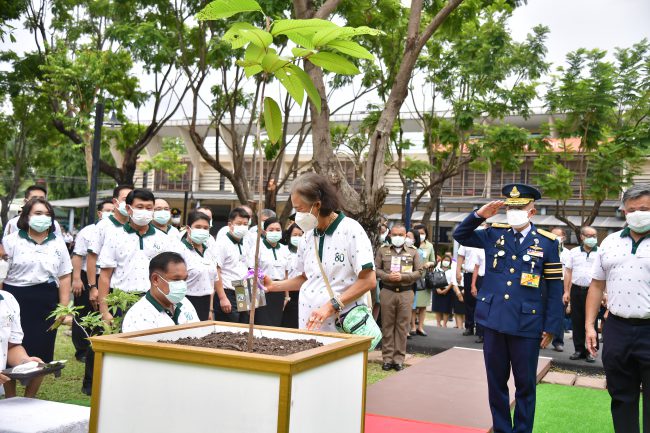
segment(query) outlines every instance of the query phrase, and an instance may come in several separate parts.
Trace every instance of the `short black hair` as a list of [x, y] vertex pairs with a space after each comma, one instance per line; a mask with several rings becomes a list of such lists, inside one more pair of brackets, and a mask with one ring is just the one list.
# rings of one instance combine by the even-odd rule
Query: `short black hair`
[[249, 219], [251, 218], [250, 214], [244, 209], [241, 207], [237, 207], [230, 211], [228, 218], [228, 222], [232, 222], [235, 218], [239, 217]]
[[190, 226], [195, 222], [199, 220], [205, 220], [209, 225], [210, 221], [210, 220], [209, 216], [204, 213], [197, 210], [194, 210], [189, 213], [187, 220], [187, 226]]
[[266, 230], [267, 230], [270, 225], [276, 223], [280, 224], [280, 222], [278, 218], [274, 217], [270, 217], [264, 221], [263, 224], [263, 229]]
[[171, 252], [163, 252], [157, 255], [151, 259], [149, 266], [149, 277], [151, 277], [154, 273], [159, 272], [166, 272], [170, 263], [178, 264], [181, 263], [185, 264], [183, 257], [179, 254], [175, 252]]
[[424, 224], [416, 224], [418, 225], [414, 225], [413, 228], [418, 231], [422, 229], [425, 231], [425, 239], [421, 239], [421, 241], [424, 241], [428, 239], [429, 238], [429, 234], [428, 230]]
[[419, 231], [414, 228], [411, 229], [406, 232], [409, 233], [413, 234], [414, 238], [414, 246], [417, 248], [419, 248], [421, 244], [421, 238], [419, 232]]
[[135, 190], [134, 189], [136, 188], [132, 185], [124, 184], [120, 185], [118, 185], [118, 186], [114, 188], [112, 198], [117, 199], [119, 196], [121, 191], [125, 189]]
[[17, 227], [22, 230], [27, 231], [29, 230], [29, 214], [31, 210], [35, 204], [43, 204], [47, 209], [50, 215], [51, 219], [50, 233], [53, 233], [55, 229], [55, 215], [54, 210], [50, 203], [47, 200], [40, 197], [34, 197], [27, 202], [23, 207], [17, 222]]
[[47, 189], [45, 186], [41, 185], [35, 185], [37, 184], [29, 186], [25, 191], [24, 196], [25, 199], [29, 198], [30, 193], [33, 191], [42, 191], [47, 197]]
[[139, 199], [143, 201], [150, 201], [155, 203], [155, 196], [150, 190], [142, 188], [136, 188], [131, 191], [127, 196], [125, 201], [127, 205], [132, 205], [135, 199]]
[[103, 199], [97, 206], [97, 211], [102, 212], [103, 210], [104, 205], [108, 204], [112, 204], [112, 200], [108, 199]]
[[322, 202], [319, 211], [319, 216], [327, 216], [341, 208], [341, 202], [339, 194], [336, 188], [325, 176], [314, 173], [304, 173], [292, 182], [291, 193], [298, 194], [309, 206], [318, 201]]

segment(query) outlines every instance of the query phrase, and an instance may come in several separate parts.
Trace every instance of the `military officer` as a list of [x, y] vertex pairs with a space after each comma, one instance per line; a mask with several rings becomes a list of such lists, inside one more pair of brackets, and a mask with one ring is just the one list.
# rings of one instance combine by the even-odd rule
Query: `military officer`
[[[533, 201], [541, 199], [541, 193], [531, 186], [520, 184], [507, 184], [502, 191], [507, 199], [490, 202], [468, 216], [455, 230], [454, 237], [461, 245], [485, 249], [486, 269], [481, 292], [477, 300], [475, 319], [484, 329], [484, 356], [488, 382], [489, 400], [495, 433], [532, 432], [534, 418], [536, 391], [536, 374], [539, 348], [547, 346], [559, 331], [563, 314], [562, 293], [562, 267], [559, 256], [560, 244], [552, 233], [537, 228], [529, 221], [536, 212]], [[493, 224], [489, 229], [474, 231], [482, 222], [496, 214], [505, 205], [508, 224]], [[510, 412], [508, 381], [512, 368], [516, 389], [516, 403], [513, 421]]]

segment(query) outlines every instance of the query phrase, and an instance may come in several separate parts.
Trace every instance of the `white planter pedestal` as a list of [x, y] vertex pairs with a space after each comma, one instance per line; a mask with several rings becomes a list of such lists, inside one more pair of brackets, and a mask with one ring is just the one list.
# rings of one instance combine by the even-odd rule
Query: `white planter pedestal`
[[146, 331], [96, 337], [91, 339], [96, 354], [90, 425], [90, 433], [207, 432], [232, 433], [299, 433], [364, 432], [367, 352], [371, 338], [333, 333], [314, 333], [283, 328], [256, 327], [254, 335], [288, 339], [315, 339], [323, 343], [322, 347], [283, 357], [177, 345], [157, 342], [187, 337], [200, 337], [219, 331], [246, 332], [249, 326], [222, 322], [202, 322]]

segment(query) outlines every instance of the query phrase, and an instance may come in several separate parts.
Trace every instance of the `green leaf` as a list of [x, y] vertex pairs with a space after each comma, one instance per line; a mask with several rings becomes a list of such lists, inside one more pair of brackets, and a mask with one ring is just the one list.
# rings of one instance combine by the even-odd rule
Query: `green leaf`
[[290, 32], [294, 33], [298, 32], [303, 33], [315, 33], [319, 30], [325, 28], [338, 28], [338, 26], [330, 21], [319, 19], [286, 19], [284, 20], [279, 20], [275, 21], [271, 30], [271, 33], [275, 36], [282, 34], [287, 34]]
[[253, 44], [261, 48], [267, 48], [273, 41], [273, 36], [269, 33], [263, 30], [256, 28], [252, 28], [250, 29], [245, 29], [240, 32], [242, 38], [244, 38]]
[[285, 34], [291, 41], [298, 45], [310, 50], [313, 50], [315, 47], [312, 40], [313, 35], [309, 35], [297, 32], [289, 32]]
[[321, 98], [313, 82], [307, 73], [299, 67], [293, 64], [287, 66], [292, 70], [294, 74], [301, 82], [309, 98], [312, 103], [316, 108], [319, 115], [321, 111]]
[[326, 45], [331, 41], [336, 39], [340, 36], [343, 31], [343, 28], [337, 27], [333, 27], [331, 28], [327, 28], [317, 31], [312, 39], [315, 46], [320, 47]]
[[262, 60], [266, 54], [266, 50], [256, 45], [252, 44], [247, 47], [244, 56], [244, 60], [246, 61], [261, 64]]
[[222, 39], [227, 42], [231, 44], [232, 48], [235, 49], [243, 47], [249, 40], [248, 38], [242, 37], [242, 32], [246, 30], [254, 29], [254, 26], [246, 22], [235, 22], [230, 28], [223, 36]]
[[277, 143], [282, 135], [282, 118], [280, 109], [277, 103], [271, 97], [265, 97], [264, 102], [264, 114], [263, 112], [267, 134], [271, 143]]
[[356, 75], [360, 73], [359, 69], [355, 65], [345, 58], [337, 54], [326, 52], [319, 52], [309, 57], [309, 61], [318, 66], [328, 71], [346, 75]]
[[334, 40], [326, 44], [327, 46], [335, 49], [340, 52], [357, 58], [361, 58], [370, 60], [374, 60], [374, 56], [367, 50], [356, 42], [343, 40]]
[[278, 70], [283, 67], [291, 60], [280, 56], [279, 56], [275, 50], [271, 49], [264, 56], [261, 63], [264, 70], [270, 73], [274, 73]]
[[263, 71], [263, 70], [262, 66], [258, 65], [254, 65], [252, 66], [248, 66], [244, 67], [245, 74], [247, 78], [249, 78]]
[[195, 15], [198, 21], [207, 20], [215, 20], [230, 17], [238, 13], [247, 12], [253, 12], [257, 11], [263, 13], [262, 9], [258, 3], [254, 0], [215, 0], [209, 4]]
[[278, 69], [274, 74], [275, 76], [285, 88], [296, 102], [300, 105], [302, 105], [304, 98], [304, 92], [305, 90], [300, 79], [291, 68], [287, 67], [287, 68]]
[[292, 47], [292, 54], [296, 57], [305, 57], [311, 55], [315, 53], [315, 51], [308, 49], [298, 47], [294, 47], [293, 49]]

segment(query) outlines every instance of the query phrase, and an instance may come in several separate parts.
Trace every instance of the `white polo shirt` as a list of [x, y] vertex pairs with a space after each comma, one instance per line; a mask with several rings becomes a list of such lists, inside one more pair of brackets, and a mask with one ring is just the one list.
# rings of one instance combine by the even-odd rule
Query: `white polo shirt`
[[87, 256], [90, 245], [96, 235], [96, 224], [91, 224], [81, 229], [77, 235], [75, 241], [75, 245], [73, 250], [73, 254], [82, 257], [82, 270], [87, 272]]
[[182, 237], [178, 229], [172, 225], [168, 225], [167, 230], [166, 232], [154, 225], [154, 228], [169, 236], [172, 236], [176, 238], [176, 239], [180, 239]]
[[95, 233], [88, 246], [88, 252], [94, 253], [99, 255], [103, 246], [107, 233], [116, 230], [120, 233], [123, 228], [123, 224], [114, 217], [114, 215], [110, 215], [106, 218], [104, 218], [97, 222], [95, 226]]
[[235, 290], [231, 281], [244, 279], [248, 271], [248, 261], [249, 251], [245, 243], [241, 240], [237, 241], [229, 231], [222, 238], [217, 240], [218, 247], [216, 255], [217, 261], [221, 270], [221, 275], [224, 289], [231, 290]]
[[106, 237], [98, 258], [98, 267], [103, 268], [114, 268], [110, 283], [110, 288], [116, 288], [126, 292], [142, 292], [150, 286], [149, 279], [149, 263], [151, 259], [162, 252], [171, 251], [181, 253], [179, 241], [174, 240], [155, 228], [150, 224], [147, 232], [142, 236], [127, 223], [123, 227], [121, 231], [109, 229], [111, 235]]
[[[0, 290], [0, 371], [6, 368], [7, 364], [8, 350], [8, 344], [20, 345], [22, 342], [24, 334], [22, 329], [20, 319], [20, 307], [14, 296], [8, 292]], [[2, 385], [0, 385], [0, 395], [4, 395], [4, 390]]]
[[187, 295], [194, 296], [202, 296], [209, 295], [214, 292], [214, 283], [218, 280], [216, 251], [208, 246], [207, 242], [203, 246], [203, 253], [199, 253], [192, 244], [183, 238], [182, 243], [184, 247], [181, 254], [185, 260], [188, 274], [187, 283]]
[[[19, 215], [7, 221], [6, 227], [3, 231], [3, 239], [7, 237], [10, 234], [18, 231], [17, 223], [20, 215]], [[59, 237], [64, 237], [61, 230], [60, 225], [57, 220], [54, 221], [55, 229], [55, 235]]]
[[[334, 294], [342, 293], [357, 280], [360, 272], [365, 269], [374, 269], [374, 255], [370, 241], [362, 227], [359, 223], [340, 212], [338, 217], [333, 221], [323, 234], [316, 235], [314, 230], [307, 231], [298, 247], [296, 272], [305, 274], [307, 279], [300, 289], [299, 316], [299, 325], [301, 329], [305, 329], [311, 313], [325, 304], [331, 299], [323, 280], [316, 256], [314, 241], [316, 237], [322, 264]], [[344, 308], [343, 313], [356, 305], [367, 305], [365, 294], [353, 302], [349, 302]], [[335, 317], [331, 316], [323, 324], [321, 330], [336, 332], [334, 323]]]
[[581, 246], [570, 250], [566, 257], [565, 267], [572, 270], [572, 274], [571, 283], [578, 286], [587, 287], [590, 285], [592, 278], [592, 273], [595, 257], [601, 252], [596, 246], [589, 252], [585, 251], [583, 247]]
[[[260, 267], [264, 273], [274, 280], [285, 280], [289, 265], [290, 253], [287, 246], [280, 243], [276, 243], [276, 247], [272, 247], [270, 243], [265, 239], [262, 239], [260, 246]], [[249, 267], [254, 268], [254, 261], [250, 258]], [[251, 253], [251, 257], [255, 255]]]
[[197, 322], [199, 321], [198, 316], [194, 307], [190, 301], [184, 298], [175, 306], [173, 312], [165, 309], [148, 291], [146, 295], [133, 305], [127, 312], [122, 323], [122, 332], [140, 331], [175, 325]]
[[458, 251], [458, 255], [461, 255], [465, 257], [463, 265], [463, 272], [473, 273], [475, 264], [479, 264], [479, 276], [485, 276], [485, 252], [482, 248], [466, 247], [461, 245]]
[[72, 266], [68, 250], [62, 238], [50, 233], [41, 245], [32, 240], [26, 231], [20, 230], [3, 239], [3, 244], [5, 251], [9, 258], [9, 268], [5, 283], [15, 286], [31, 286], [56, 280], [58, 286], [58, 278], [72, 273]]
[[294, 278], [294, 277], [302, 275], [302, 273], [297, 271], [297, 252], [292, 252], [289, 248], [288, 265], [288, 278]]
[[650, 319], [650, 235], [647, 235], [637, 243], [629, 236], [629, 227], [605, 237], [599, 248], [599, 253], [595, 258], [593, 265], [592, 274], [593, 279], [606, 281], [606, 285], [608, 297], [607, 307], [614, 315], [625, 318], [637, 318]]

